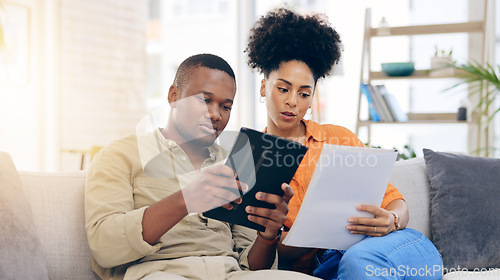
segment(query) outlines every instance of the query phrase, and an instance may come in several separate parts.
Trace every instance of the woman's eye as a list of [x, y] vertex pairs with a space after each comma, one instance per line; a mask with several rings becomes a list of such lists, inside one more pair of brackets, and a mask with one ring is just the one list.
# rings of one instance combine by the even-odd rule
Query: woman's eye
[[288, 91], [288, 89], [280, 87], [278, 87], [278, 90], [284, 93], [287, 93]]
[[310, 96], [310, 94], [306, 93], [300, 93], [301, 96], [305, 98]]

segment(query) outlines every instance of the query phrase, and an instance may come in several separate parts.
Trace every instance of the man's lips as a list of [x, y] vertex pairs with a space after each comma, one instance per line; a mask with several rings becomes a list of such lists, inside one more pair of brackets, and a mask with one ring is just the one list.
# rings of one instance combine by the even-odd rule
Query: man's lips
[[202, 129], [204, 131], [211, 134], [216, 134], [218, 131], [217, 126], [215, 126], [211, 124], [200, 124], [200, 126]]

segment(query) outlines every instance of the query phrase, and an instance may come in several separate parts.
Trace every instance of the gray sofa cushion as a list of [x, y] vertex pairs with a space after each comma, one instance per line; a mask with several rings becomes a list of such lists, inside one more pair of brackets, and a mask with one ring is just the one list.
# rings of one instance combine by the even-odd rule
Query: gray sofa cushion
[[17, 171], [9, 155], [0, 151], [0, 261], [0, 279], [49, 279], [45, 260], [37, 233], [35, 227], [30, 206], [23, 192], [20, 179]]
[[49, 277], [51, 279], [64, 279], [79, 280], [96, 279], [91, 267], [90, 251], [86, 236], [84, 224], [84, 188], [86, 177], [86, 171], [81, 171], [52, 173], [44, 172], [24, 172], [19, 172], [24, 191], [33, 211], [34, 220], [46, 259]]
[[430, 203], [429, 198], [429, 183], [424, 159], [420, 157], [406, 160], [401, 160], [397, 161], [394, 167], [390, 181], [402, 194], [407, 204], [410, 218], [407, 227], [415, 229], [421, 232], [431, 240], [429, 207]]
[[500, 159], [477, 157], [432, 151], [424, 148], [424, 153], [430, 184], [431, 210], [431, 230], [434, 243], [442, 255], [445, 268], [455, 268], [459, 267], [471, 270], [479, 268], [500, 268], [500, 214]]

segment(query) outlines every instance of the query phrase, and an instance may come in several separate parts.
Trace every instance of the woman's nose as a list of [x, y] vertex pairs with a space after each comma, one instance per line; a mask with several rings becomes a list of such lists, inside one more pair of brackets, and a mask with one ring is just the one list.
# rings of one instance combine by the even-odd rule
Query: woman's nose
[[297, 101], [296, 94], [295, 94], [291, 92], [290, 92], [287, 98], [286, 103], [287, 104], [292, 107], [296, 106], [297, 105]]

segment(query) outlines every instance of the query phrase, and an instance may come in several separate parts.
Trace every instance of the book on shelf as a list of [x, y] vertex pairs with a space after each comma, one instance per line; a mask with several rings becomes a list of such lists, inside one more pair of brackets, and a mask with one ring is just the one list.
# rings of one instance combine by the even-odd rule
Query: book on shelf
[[392, 116], [394, 121], [399, 122], [407, 122], [408, 120], [408, 116], [402, 109], [397, 101], [396, 97], [393, 94], [389, 93], [385, 85], [381, 84], [382, 85], [377, 85], [378, 91], [379, 91], [387, 106]]
[[366, 98], [368, 102], [370, 117], [372, 121], [389, 122], [408, 122], [408, 115], [404, 112], [399, 104], [395, 95], [389, 93], [385, 85], [381, 84], [377, 85], [373, 85], [369, 83], [361, 83], [361, 89], [362, 93]]
[[381, 92], [379, 90], [378, 86], [370, 84], [368, 84], [368, 87], [371, 93], [373, 98], [372, 99], [374, 103], [375, 107], [380, 118], [380, 121], [385, 122], [394, 122], [395, 120], [392, 115], [385, 101], [382, 96]]
[[376, 122], [380, 121], [379, 115], [378, 114], [375, 108], [375, 106], [372, 98], [372, 94], [371, 94], [367, 84], [363, 83], [361, 83], [360, 88], [361, 92], [366, 98], [368, 103], [368, 107], [370, 118], [371, 120]]

